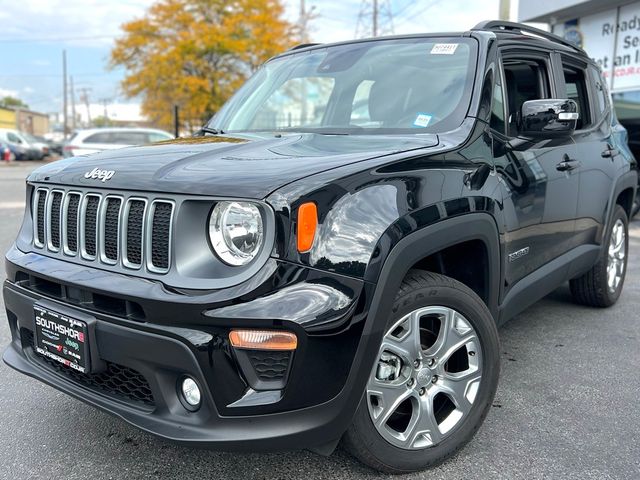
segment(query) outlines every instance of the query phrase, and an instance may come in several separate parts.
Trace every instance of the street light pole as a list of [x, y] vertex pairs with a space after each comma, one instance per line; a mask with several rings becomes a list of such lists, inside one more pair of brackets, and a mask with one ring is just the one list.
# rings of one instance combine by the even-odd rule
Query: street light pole
[[510, 19], [510, 6], [511, 0], [500, 0], [499, 9], [499, 19], [505, 21], [509, 21]]
[[67, 139], [68, 131], [67, 105], [67, 71], [66, 54], [66, 50], [63, 50], [63, 56], [62, 60], [63, 64], [63, 135], [65, 140]]

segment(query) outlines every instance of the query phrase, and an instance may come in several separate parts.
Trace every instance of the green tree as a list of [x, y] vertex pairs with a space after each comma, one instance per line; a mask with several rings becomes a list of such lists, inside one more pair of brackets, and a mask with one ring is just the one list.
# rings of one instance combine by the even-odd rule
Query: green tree
[[91, 122], [94, 127], [106, 127], [113, 126], [114, 122], [110, 119], [104, 116], [99, 116], [91, 120]]
[[121, 87], [129, 97], [142, 96], [142, 110], [152, 122], [167, 129], [171, 128], [173, 120], [173, 105], [179, 105], [181, 118], [188, 119], [189, 124], [182, 126], [192, 130], [198, 127], [219, 108], [259, 65], [272, 56], [290, 47], [296, 34], [295, 27], [283, 19], [284, 8], [280, 0], [160, 0], [149, 8], [145, 17], [123, 24], [124, 36], [117, 40], [111, 54], [110, 63], [111, 67], [124, 67], [127, 71]]
[[0, 107], [9, 108], [24, 108], [26, 109], [30, 107], [20, 99], [10, 96], [4, 96], [0, 101]]

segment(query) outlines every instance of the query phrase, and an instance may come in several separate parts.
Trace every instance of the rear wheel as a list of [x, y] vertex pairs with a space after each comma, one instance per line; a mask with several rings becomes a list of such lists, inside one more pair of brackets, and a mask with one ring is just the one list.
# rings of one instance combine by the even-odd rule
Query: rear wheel
[[364, 463], [378, 470], [390, 473], [400, 473], [420, 470], [439, 463], [457, 452], [472, 438], [486, 416], [496, 390], [499, 372], [499, 343], [495, 323], [488, 309], [478, 296], [464, 285], [450, 278], [437, 274], [414, 271], [407, 276], [396, 298], [393, 311], [363, 398], [353, 421], [344, 438], [345, 447]]
[[628, 222], [626, 212], [621, 206], [617, 205], [614, 211], [608, 230], [605, 235], [603, 245], [607, 247], [602, 249], [598, 262], [586, 273], [580, 277], [570, 281], [570, 287], [573, 297], [578, 303], [598, 307], [607, 307], [613, 305], [618, 299], [622, 290], [626, 272], [628, 244]]

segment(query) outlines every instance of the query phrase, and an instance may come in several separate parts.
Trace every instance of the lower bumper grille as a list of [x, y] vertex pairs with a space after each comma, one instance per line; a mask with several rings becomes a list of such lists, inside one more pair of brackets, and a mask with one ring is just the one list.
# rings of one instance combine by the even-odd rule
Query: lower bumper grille
[[35, 343], [33, 331], [22, 328], [21, 333], [23, 348], [30, 348], [38, 362], [56, 373], [93, 390], [101, 392], [128, 402], [136, 403], [151, 407], [156, 406], [153, 397], [149, 384], [142, 374], [130, 368], [106, 361], [107, 366], [106, 370], [99, 373], [86, 375], [66, 367], [55, 361], [36, 353], [34, 347]]
[[264, 351], [249, 351], [249, 358], [258, 378], [264, 381], [281, 381], [285, 380], [289, 368], [290, 358], [290, 352]]

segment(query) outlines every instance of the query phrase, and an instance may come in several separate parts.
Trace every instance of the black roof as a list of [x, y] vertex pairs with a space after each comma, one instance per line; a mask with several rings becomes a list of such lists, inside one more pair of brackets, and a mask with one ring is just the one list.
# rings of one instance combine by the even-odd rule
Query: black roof
[[589, 61], [590, 57], [583, 49], [554, 34], [523, 24], [497, 20], [482, 21], [467, 32], [437, 32], [399, 35], [350, 40], [325, 44], [316, 43], [300, 44], [277, 56], [284, 56], [298, 50], [321, 48], [329, 46], [342, 45], [393, 39], [429, 37], [469, 37], [474, 33], [487, 32], [495, 35], [499, 41], [520, 41], [529, 43], [533, 40], [546, 47], [578, 55]]
[[543, 42], [552, 43], [555, 49], [567, 51], [584, 57], [589, 60], [588, 54], [583, 49], [561, 37], [552, 33], [523, 24], [513, 22], [501, 21], [483, 21], [473, 27], [472, 31], [486, 31], [494, 33], [501, 40], [530, 41], [535, 38]]

